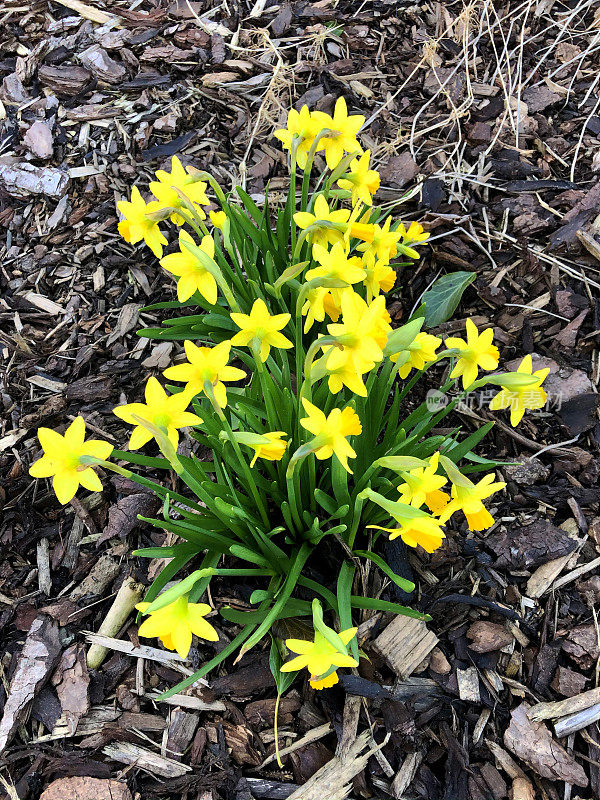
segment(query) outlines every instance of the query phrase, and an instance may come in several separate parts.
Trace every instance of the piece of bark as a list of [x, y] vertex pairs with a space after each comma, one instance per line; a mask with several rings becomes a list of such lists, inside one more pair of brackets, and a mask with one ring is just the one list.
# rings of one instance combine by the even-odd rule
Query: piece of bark
[[476, 667], [469, 667], [465, 669], [457, 669], [456, 674], [459, 696], [461, 700], [477, 704], [481, 702], [479, 686], [479, 677]]
[[119, 763], [123, 763], [165, 778], [176, 778], [184, 775], [191, 771], [191, 767], [168, 758], [163, 757], [143, 747], [127, 742], [115, 742], [107, 745], [103, 748], [103, 753], [108, 757]]
[[26, 717], [31, 702], [53, 672], [61, 652], [59, 625], [48, 616], [40, 615], [32, 624], [26, 639], [14, 674], [10, 684], [2, 718], [0, 722], [0, 753], [3, 752], [15, 732], [17, 727]]
[[199, 719], [198, 715], [177, 709], [172, 712], [168, 730], [166, 746], [166, 753], [174, 760], [181, 761], [194, 736], [199, 723]]
[[563, 645], [564, 651], [569, 654], [581, 669], [586, 671], [592, 668], [600, 655], [600, 649], [598, 645], [598, 640], [596, 627], [592, 624], [587, 625], [580, 625], [565, 631], [557, 632], [557, 635], [567, 635]]
[[567, 751], [554, 740], [549, 731], [543, 723], [531, 720], [528, 715], [530, 707], [527, 703], [523, 703], [512, 711], [510, 724], [504, 734], [504, 742], [507, 748], [528, 765], [537, 774], [550, 780], [558, 780], [584, 787], [588, 786], [588, 779], [584, 770]]
[[63, 65], [59, 66], [45, 65], [41, 65], [38, 70], [38, 79], [42, 85], [49, 88], [58, 95], [70, 97], [80, 94], [83, 90], [92, 80], [92, 73], [83, 67], [72, 65]]
[[511, 789], [511, 800], [536, 800], [536, 794], [535, 789], [531, 782], [526, 777], [518, 777], [513, 780], [513, 783]]
[[535, 113], [543, 110], [549, 106], [557, 103], [561, 101], [560, 95], [552, 91], [546, 86], [541, 85], [539, 86], [532, 86], [525, 89], [523, 93], [523, 99], [527, 106], [530, 113]]
[[471, 640], [469, 648], [478, 653], [482, 653], [493, 652], [501, 649], [512, 643], [514, 638], [511, 632], [502, 625], [496, 624], [485, 620], [481, 620], [472, 624], [467, 631], [467, 638]]
[[[102, 636], [113, 636], [119, 631], [129, 615], [141, 600], [145, 591], [144, 587], [136, 582], [131, 578], [127, 578], [121, 586], [109, 610], [98, 631]], [[92, 644], [87, 655], [88, 666], [92, 669], [98, 669], [108, 652], [106, 648], [98, 644]]]
[[23, 162], [19, 164], [0, 164], [0, 185], [13, 197], [27, 198], [31, 195], [44, 195], [49, 197], [58, 198], [62, 197], [66, 191], [69, 181], [69, 177], [64, 171], [51, 167], [38, 167]]
[[549, 719], [555, 719], [584, 710], [600, 703], [600, 688], [596, 688], [580, 693], [579, 695], [560, 701], [538, 703], [528, 709], [528, 717], [532, 720], [537, 721]]
[[235, 725], [226, 721], [222, 722], [226, 742], [232, 758], [237, 764], [241, 765], [248, 764], [255, 767], [261, 765], [262, 757], [255, 746], [253, 741], [254, 737], [252, 731], [244, 725]]
[[526, 778], [525, 774], [521, 768], [508, 752], [502, 748], [494, 741], [486, 739], [485, 744], [494, 757], [496, 766], [501, 769], [513, 780], [519, 777]]
[[432, 651], [439, 641], [436, 635], [428, 629], [423, 621], [401, 616], [397, 616], [373, 642], [371, 646], [376, 652], [385, 659], [393, 671], [401, 678], [408, 678]]
[[125, 67], [112, 59], [104, 49], [98, 45], [92, 45], [80, 54], [79, 58], [84, 67], [90, 70], [99, 79], [111, 84], [117, 84], [123, 81], [127, 74]]
[[581, 694], [584, 690], [588, 679], [582, 674], [563, 666], [558, 666], [551, 684], [550, 685], [557, 693], [567, 697], [572, 697]]
[[[244, 709], [244, 715], [250, 726], [254, 729], [260, 729], [264, 727], [272, 727], [275, 719], [275, 715], [276, 699], [264, 699], [262, 700], [254, 701], [247, 704]], [[300, 702], [298, 698], [294, 697], [282, 697], [279, 704], [278, 715], [279, 726], [287, 725], [293, 722], [296, 714], [300, 708]]]
[[131, 800], [131, 793], [124, 782], [111, 779], [103, 779], [87, 777], [70, 777], [57, 779], [51, 783], [41, 795], [40, 800]]
[[62, 713], [69, 728], [70, 735], [75, 734], [80, 718], [89, 712], [90, 705], [88, 689], [90, 681], [85, 656], [84, 646], [76, 643], [66, 650], [63, 654], [57, 669], [51, 680], [55, 686], [62, 708]]
[[447, 675], [453, 670], [445, 654], [437, 645], [432, 651], [429, 664], [429, 668], [434, 672], [441, 675]]
[[528, 525], [520, 526], [515, 525], [508, 528], [501, 528], [487, 537], [485, 543], [497, 556], [496, 566], [501, 568], [526, 569], [539, 566], [559, 557], [572, 553], [578, 543], [565, 531], [543, 518], [539, 517], [533, 519]]
[[25, 134], [23, 142], [33, 155], [40, 159], [45, 160], [51, 157], [53, 153], [53, 138], [51, 128], [47, 122], [40, 120], [36, 120], [29, 128]]
[[406, 152], [396, 156], [392, 157], [380, 171], [380, 176], [382, 185], [394, 188], [401, 188], [412, 181], [419, 172], [419, 168], [410, 153]]
[[122, 498], [109, 510], [108, 523], [97, 541], [98, 546], [104, 542], [114, 537], [119, 537], [123, 539], [138, 525], [138, 515], [145, 517], [153, 516], [159, 504], [154, 496], [147, 492], [139, 492]]
[[489, 788], [493, 798], [493, 800], [502, 800], [508, 796], [508, 787], [497, 768], [490, 763], [485, 763], [480, 768], [481, 775]]
[[77, 601], [86, 596], [98, 596], [102, 594], [115, 579], [119, 573], [120, 569], [119, 563], [109, 554], [105, 552], [94, 565], [89, 573], [80, 584], [73, 589], [70, 596], [73, 601]]
[[8, 105], [20, 105], [28, 101], [30, 97], [25, 88], [21, 79], [15, 71], [4, 78], [2, 84], [2, 88], [0, 92], [0, 99]]
[[587, 728], [600, 720], [600, 702], [590, 707], [561, 718], [554, 725], [556, 736], [559, 738], [568, 737], [582, 729]]
[[304, 785], [306, 781], [320, 769], [330, 762], [334, 755], [332, 752], [323, 742], [319, 741], [310, 744], [291, 753], [290, 758], [293, 767], [294, 781], [300, 785]]

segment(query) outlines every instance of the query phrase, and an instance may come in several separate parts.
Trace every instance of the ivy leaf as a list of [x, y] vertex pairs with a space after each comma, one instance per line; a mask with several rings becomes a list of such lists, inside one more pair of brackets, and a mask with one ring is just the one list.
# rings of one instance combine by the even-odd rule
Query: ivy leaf
[[466, 288], [475, 280], [476, 273], [460, 271], [445, 275], [434, 282], [430, 289], [425, 292], [422, 299], [425, 306], [425, 326], [429, 328], [435, 327], [448, 320], [456, 309]]

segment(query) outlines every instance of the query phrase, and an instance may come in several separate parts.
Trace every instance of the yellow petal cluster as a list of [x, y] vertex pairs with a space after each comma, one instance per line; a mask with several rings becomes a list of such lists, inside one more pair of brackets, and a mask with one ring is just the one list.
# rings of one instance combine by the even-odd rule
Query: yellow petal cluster
[[63, 435], [51, 429], [44, 427], [38, 428], [38, 438], [44, 452], [43, 456], [32, 464], [29, 470], [31, 476], [37, 478], [52, 478], [53, 489], [60, 503], [65, 505], [74, 497], [80, 485], [93, 492], [102, 491], [102, 483], [92, 467], [81, 460], [84, 456], [102, 460], [108, 459], [114, 447], [106, 441], [93, 439], [85, 440], [85, 420], [79, 415], [68, 427]]
[[[219, 636], [216, 630], [205, 618], [212, 610], [209, 605], [202, 603], [190, 603], [187, 595], [183, 595], [175, 601], [154, 611], [149, 612], [147, 618], [140, 626], [138, 632], [140, 636], [149, 638], [158, 637], [166, 648], [175, 651], [183, 658], [187, 658], [192, 642], [192, 633], [205, 640], [215, 642], [219, 640]], [[145, 602], [136, 605], [136, 609], [144, 615], [151, 603]]]
[[[353, 657], [336, 649], [319, 631], [315, 631], [314, 641], [298, 639], [287, 639], [285, 643], [288, 650], [299, 655], [286, 662], [281, 668], [281, 672], [293, 672], [306, 668], [310, 675], [310, 685], [314, 688], [320, 690], [334, 685], [339, 681], [336, 669], [329, 674], [332, 668], [345, 667], [355, 667], [359, 664]], [[346, 647], [356, 635], [357, 628], [349, 628], [337, 634]]]
[[131, 403], [116, 407], [112, 412], [118, 417], [124, 421], [135, 426], [130, 438], [129, 445], [129, 450], [136, 450], [143, 446], [155, 436], [151, 428], [145, 427], [144, 421], [164, 432], [176, 450], [179, 442], [178, 429], [202, 424], [202, 419], [195, 414], [186, 410], [190, 404], [191, 396], [186, 390], [169, 396], [155, 377], [149, 377], [145, 389], [145, 397], [146, 403]]

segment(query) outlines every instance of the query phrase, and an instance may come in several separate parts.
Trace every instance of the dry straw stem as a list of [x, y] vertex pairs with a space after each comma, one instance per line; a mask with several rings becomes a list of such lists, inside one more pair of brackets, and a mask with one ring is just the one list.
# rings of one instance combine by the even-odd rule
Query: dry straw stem
[[[575, 63], [578, 67], [600, 49], [600, 29], [596, 23], [586, 24], [585, 15], [597, 0], [583, 0], [570, 9], [558, 11], [555, 4], [528, 0], [500, 8], [490, 0], [472, 0], [454, 17], [452, 10], [443, 4], [436, 4], [436, 35], [424, 44], [421, 58], [399, 87], [378, 107], [365, 124], [363, 131], [407, 88], [421, 70], [427, 70], [438, 84], [415, 114], [407, 131], [400, 127], [392, 140], [378, 143], [373, 149], [373, 164], [384, 161], [403, 144], [407, 143], [412, 157], [420, 163], [427, 160], [439, 166], [433, 175], [443, 179], [453, 200], [467, 210], [463, 183], [480, 184], [485, 199], [488, 187], [501, 191], [500, 181], [491, 176], [486, 161], [499, 140], [506, 146], [520, 148], [527, 107], [522, 98], [526, 89], [545, 85], [568, 101], [578, 69], [573, 70], [567, 86], [560, 83]], [[504, 98], [504, 109], [485, 150], [473, 164], [466, 159], [467, 138], [465, 126], [469, 121], [469, 111], [486, 96], [490, 86]], [[437, 52], [440, 42], [450, 39], [461, 47], [452, 70], [438, 69], [440, 62]], [[557, 48], [565, 42], [576, 43], [580, 51], [545, 76], [543, 66], [549, 59], [554, 61]], [[535, 66], [526, 73], [524, 67], [524, 56], [531, 44], [547, 42]], [[600, 73], [590, 74], [590, 85], [584, 96], [576, 100], [581, 109], [598, 90]], [[569, 167], [573, 181], [586, 129], [583, 124]], [[426, 111], [441, 108], [440, 97], [444, 99], [448, 112], [444, 115], [436, 114], [432, 122]], [[588, 112], [588, 120], [598, 112], [600, 97]]]
[[383, 744], [365, 751], [371, 739], [370, 731], [364, 731], [355, 741], [349, 750], [346, 758], [342, 760], [336, 756], [322, 768], [300, 788], [289, 796], [289, 800], [332, 800], [345, 800], [351, 791], [351, 780], [365, 768], [369, 758], [384, 745]]
[[[146, 589], [131, 578], [127, 578], [120, 588], [98, 632], [99, 634], [112, 637], [119, 631], [135, 607], [141, 600]], [[87, 654], [87, 664], [90, 669], [96, 669], [101, 665], [109, 651], [103, 646], [96, 644], [92, 644]]]

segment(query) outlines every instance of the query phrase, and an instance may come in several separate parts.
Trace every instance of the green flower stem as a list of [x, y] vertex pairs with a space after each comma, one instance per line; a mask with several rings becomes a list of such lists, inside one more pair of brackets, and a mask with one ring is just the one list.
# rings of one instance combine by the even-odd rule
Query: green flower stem
[[292, 264], [300, 260], [300, 254], [303, 246], [307, 238], [315, 231], [326, 229], [338, 230], [343, 233], [346, 231], [347, 225], [343, 223], [335, 223], [324, 220], [317, 220], [302, 231], [299, 236], [293, 252]]
[[360, 151], [355, 151], [345, 156], [327, 178], [323, 191], [325, 198], [328, 199], [331, 187], [335, 181], [343, 177], [344, 174], [353, 160], [361, 155]]
[[198, 223], [202, 222], [199, 219], [197, 220], [185, 213], [182, 208], [177, 208], [179, 209], [175, 209], [176, 213], [180, 215], [184, 219], [185, 223], [189, 225], [194, 230], [197, 235], [201, 238], [209, 232], [204, 225], [204, 232]]
[[209, 173], [205, 171], [198, 171], [194, 173], [197, 180], [203, 180], [207, 181], [215, 193], [216, 198], [224, 210], [228, 205], [226, 196], [215, 178]]
[[291, 249], [294, 253], [296, 245], [296, 225], [293, 218], [296, 207], [296, 198], [297, 154], [297, 150], [301, 140], [299, 136], [295, 135], [291, 145], [291, 159], [290, 180], [289, 195], [291, 199], [291, 207], [293, 210], [290, 216], [291, 234]]
[[364, 498], [359, 494], [355, 500], [352, 516], [352, 522], [348, 534], [347, 542], [350, 549], [352, 549], [355, 541], [362, 515], [362, 509], [364, 505]]
[[225, 415], [215, 398], [212, 385], [207, 380], [204, 384], [204, 390], [220, 420], [237, 457], [241, 468], [246, 478], [249, 487], [264, 524], [269, 527], [269, 518], [264, 503], [253, 476], [252, 471], [247, 462], [242, 452]]
[[268, 421], [272, 431], [280, 428], [278, 415], [274, 405], [272, 396], [268, 382], [268, 376], [264, 363], [260, 357], [260, 343], [256, 338], [251, 341], [251, 348], [259, 377], [259, 379], [265, 400]]
[[295, 451], [291, 457], [286, 470], [286, 481], [288, 492], [289, 502], [293, 520], [299, 533], [304, 526], [301, 517], [300, 499], [299, 492], [299, 478], [297, 467], [306, 457], [325, 443], [325, 438], [321, 436], [316, 436], [310, 441], [302, 445]]
[[305, 211], [307, 207], [310, 178], [314, 159], [321, 139], [335, 132], [329, 129], [323, 129], [315, 138], [307, 155], [307, 160], [304, 168], [304, 172], [302, 186], [301, 207], [301, 211]]

